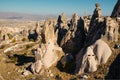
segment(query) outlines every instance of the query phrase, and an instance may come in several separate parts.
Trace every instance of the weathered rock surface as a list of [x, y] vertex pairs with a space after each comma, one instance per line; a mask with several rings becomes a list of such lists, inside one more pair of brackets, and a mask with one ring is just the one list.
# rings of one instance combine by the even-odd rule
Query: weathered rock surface
[[31, 66], [31, 70], [35, 75], [35, 73], [39, 73], [42, 67], [42, 62], [39, 60], [38, 60], [33, 64]]
[[117, 22], [115, 22], [117, 21], [109, 17], [102, 17], [101, 12], [101, 10], [99, 4], [96, 4], [96, 7], [92, 16], [92, 17], [89, 28], [85, 43], [86, 46], [91, 44], [95, 42], [97, 40], [101, 38], [105, 38], [107, 40], [111, 42], [116, 41], [118, 41], [118, 29], [119, 27]]
[[[61, 78], [61, 74], [65, 74], [57, 71], [58, 68], [61, 71], [68, 73], [73, 73], [75, 69], [75, 73], [82, 74], [83, 72], [83, 77], [81, 74], [82, 77], [86, 79], [90, 77], [90, 76], [84, 74], [85, 73], [90, 73], [95, 71], [98, 69], [97, 65], [107, 64], [106, 63], [109, 57], [111, 56], [112, 52], [109, 46], [102, 40], [109, 41], [108, 43], [113, 43], [110, 45], [118, 44], [120, 43], [116, 43], [119, 39], [119, 35], [118, 30], [120, 30], [120, 24], [118, 20], [120, 19], [119, 12], [119, 7], [120, 1], [118, 1], [112, 14], [111, 17], [106, 17], [102, 16], [102, 12], [99, 3], [95, 4], [95, 9], [92, 16], [87, 16], [79, 17], [76, 13], [71, 16], [73, 17], [69, 20], [67, 19], [65, 14], [63, 12], [58, 18], [58, 20], [52, 19], [47, 19], [44, 24], [40, 26], [39, 22], [33, 25], [18, 27], [0, 27], [0, 52], [5, 53], [4, 55], [10, 56], [11, 55], [22, 54], [26, 56], [30, 56], [35, 57], [35, 61], [36, 62], [32, 63], [34, 61], [32, 58], [30, 62], [28, 62], [26, 60], [26, 64], [23, 63], [24, 68], [29, 65], [31, 65], [30, 68], [33, 74], [42, 74], [49, 79], [49, 77], [54, 77], [59, 78], [59, 76], [61, 80], [64, 76]], [[20, 56], [13, 56], [12, 58], [16, 60], [16, 62], [18, 62], [22, 59], [18, 60]], [[28, 76], [26, 75], [32, 74], [28, 71], [24, 71], [23, 75]], [[113, 49], [113, 51], [119, 49], [119, 45], [116, 45], [116, 49]], [[10, 75], [11, 71], [5, 72]], [[5, 61], [1, 59], [1, 62]], [[72, 76], [70, 74], [66, 76]], [[31, 52], [35, 55], [30, 54]], [[34, 42], [29, 42], [29, 41], [33, 41]], [[55, 67], [55, 71], [53, 70]], [[5, 78], [3, 74], [2, 76]], [[30, 23], [32, 22], [27, 22]], [[55, 74], [57, 73], [58, 75]]]
[[70, 54], [72, 53], [69, 53], [65, 54], [61, 59], [60, 61], [62, 64], [64, 68], [68, 62], [69, 63], [72, 62], [70, 61], [74, 59], [72, 55]]
[[97, 24], [98, 26], [98, 22], [99, 24], [102, 20], [102, 12], [100, 8], [100, 4], [98, 3], [96, 3], [95, 6], [96, 7], [93, 13], [90, 24], [89, 31], [91, 31]]
[[59, 30], [58, 31], [58, 35], [57, 44], [58, 42], [59, 46], [62, 39], [65, 35], [68, 30], [69, 27], [68, 27], [67, 23], [67, 19], [65, 14], [63, 13], [60, 15], [59, 16], [57, 22], [57, 24], [55, 28], [55, 31]]
[[[86, 38], [85, 45], [88, 45], [94, 42], [98, 39], [101, 38], [101, 34], [103, 34], [104, 30], [103, 22], [104, 20], [102, 16], [101, 9], [100, 10], [100, 6], [97, 2], [97, 4], [95, 4], [95, 8], [96, 7], [93, 13], [90, 23], [87, 36]], [[99, 34], [98, 35], [98, 33], [99, 33]]]
[[120, 0], [118, 0], [115, 6], [111, 15], [112, 18], [120, 17]]
[[27, 76], [31, 74], [31, 72], [27, 70], [23, 70], [25, 71], [22, 73], [22, 75]]
[[57, 37], [57, 30], [55, 33], [54, 29], [55, 25], [55, 21], [51, 19], [49, 19], [45, 21], [41, 35], [43, 40], [42, 41], [47, 44], [48, 44], [49, 40], [52, 40], [54, 44], [55, 43], [56, 43], [58, 35]]
[[86, 38], [85, 33], [84, 26], [81, 24], [84, 24], [81, 18], [79, 20], [79, 16], [78, 18], [77, 14], [73, 14], [72, 18], [71, 19], [69, 26], [70, 24], [70, 26], [66, 34], [63, 38], [60, 44], [60, 45], [65, 53], [74, 53], [78, 52], [83, 45], [84, 44], [85, 36]]
[[[53, 64], [57, 63], [57, 62], [61, 57], [63, 54], [62, 50], [57, 44], [57, 36], [54, 30], [54, 22], [53, 22], [50, 20], [49, 20], [45, 22], [42, 35], [43, 43], [44, 44], [41, 44], [39, 48], [36, 48], [38, 49], [34, 52], [35, 56], [35, 61], [36, 59], [35, 64], [34, 62], [31, 66], [31, 69], [33, 73], [39, 73], [41, 69], [46, 69], [50, 68]], [[59, 51], [60, 53], [60, 54], [58, 53]]]
[[15, 51], [13, 52], [17, 51], [21, 51], [25, 49], [26, 48], [26, 44], [27, 45], [33, 44], [33, 42], [25, 42], [27, 43], [17, 44], [12, 46], [5, 49], [4, 52], [5, 53], [12, 51]]
[[100, 39], [98, 40], [93, 44], [91, 46], [87, 47], [87, 50], [86, 48], [81, 50], [76, 57], [77, 57], [76, 60], [76, 71], [74, 71], [78, 73], [79, 74], [84, 73], [88, 72], [86, 73], [91, 72], [93, 72], [97, 70], [97, 65], [104, 64], [105, 64], [110, 56], [111, 56], [112, 52], [110, 48], [107, 44], [108, 43], [106, 43], [102, 40]]
[[118, 32], [119, 26], [117, 22], [115, 22], [117, 21], [109, 17], [108, 16], [105, 20], [105, 28], [106, 26], [104, 37], [109, 41], [113, 42], [114, 41], [118, 41]]

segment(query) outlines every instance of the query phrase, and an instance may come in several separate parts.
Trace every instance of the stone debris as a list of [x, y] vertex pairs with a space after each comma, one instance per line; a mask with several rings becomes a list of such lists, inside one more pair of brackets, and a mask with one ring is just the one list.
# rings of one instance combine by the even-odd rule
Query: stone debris
[[31, 74], [31, 72], [27, 70], [24, 70], [22, 74], [22, 75], [27, 76]]

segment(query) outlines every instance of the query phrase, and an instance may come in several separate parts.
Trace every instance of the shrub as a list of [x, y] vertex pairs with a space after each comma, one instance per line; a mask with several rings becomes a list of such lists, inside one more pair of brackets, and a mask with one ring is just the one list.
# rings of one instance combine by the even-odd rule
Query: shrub
[[35, 42], [34, 39], [31, 38], [29, 41]]
[[22, 41], [26, 41], [26, 38], [22, 38]]
[[12, 62], [17, 63], [18, 59], [18, 57], [12, 56], [9, 58]]
[[11, 63], [17, 63], [18, 59], [18, 57], [14, 56], [12, 52], [7, 52], [6, 55], [8, 56], [9, 60], [6, 62]]
[[55, 80], [62, 80], [62, 78], [58, 75], [56, 75], [55, 78]]
[[12, 43], [15, 43], [16, 41], [15, 37], [12, 41]]
[[13, 37], [10, 33], [7, 33], [7, 35], [9, 38], [10, 39], [14, 38]]
[[26, 44], [26, 49], [28, 49], [32, 47], [32, 45], [28, 44], [27, 46]]

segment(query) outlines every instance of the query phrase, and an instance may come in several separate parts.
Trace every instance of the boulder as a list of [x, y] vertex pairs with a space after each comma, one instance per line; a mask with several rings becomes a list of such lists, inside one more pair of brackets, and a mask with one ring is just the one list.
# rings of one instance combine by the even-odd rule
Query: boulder
[[38, 73], [39, 73], [42, 68], [42, 64], [41, 60], [37, 60], [36, 62], [31, 65], [31, 69], [32, 73], [35, 73], [33, 74]]
[[27, 70], [24, 70], [22, 74], [23, 76], [27, 76], [31, 74], [31, 72]]

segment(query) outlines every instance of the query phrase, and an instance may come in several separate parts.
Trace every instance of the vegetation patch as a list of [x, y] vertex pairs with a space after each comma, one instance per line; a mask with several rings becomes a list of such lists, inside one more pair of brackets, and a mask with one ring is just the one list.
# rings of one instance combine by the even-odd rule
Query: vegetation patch
[[10, 39], [14, 38], [13, 37], [10, 33], [7, 33], [7, 35], [9, 38]]
[[22, 41], [27, 41], [27, 39], [26, 38], [22, 38]]
[[33, 45], [32, 44], [28, 44], [27, 46], [26, 44], [26, 49], [28, 49], [32, 47]]

